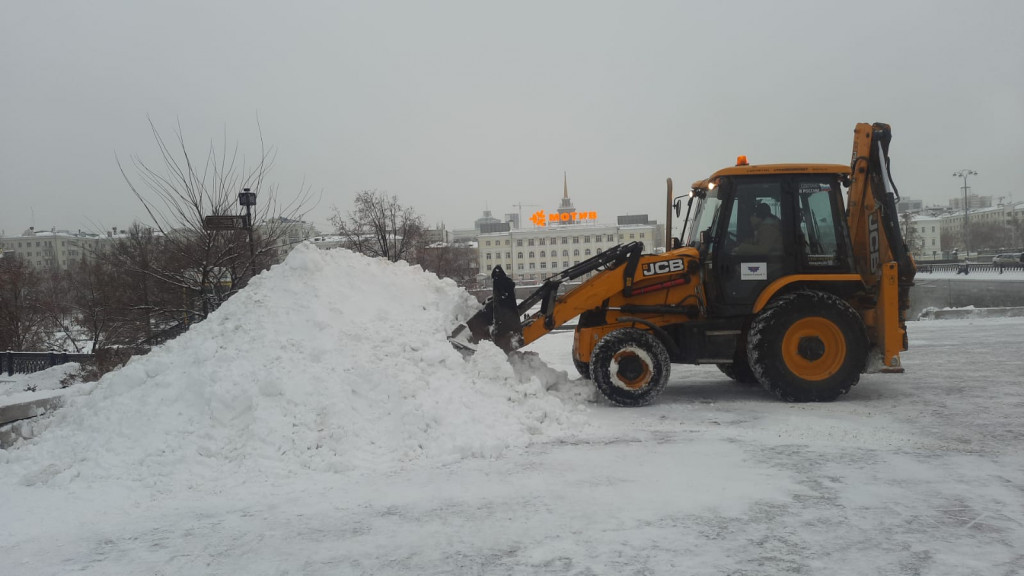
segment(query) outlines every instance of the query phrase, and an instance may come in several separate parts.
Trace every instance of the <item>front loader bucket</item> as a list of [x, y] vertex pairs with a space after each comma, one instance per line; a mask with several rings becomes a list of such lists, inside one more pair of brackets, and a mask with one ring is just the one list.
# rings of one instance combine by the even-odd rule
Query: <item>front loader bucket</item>
[[495, 266], [491, 274], [493, 282], [492, 297], [488, 299], [483, 308], [475, 314], [465, 323], [458, 326], [447, 339], [460, 351], [471, 353], [476, 349], [476, 344], [482, 340], [491, 340], [506, 353], [510, 353], [522, 345], [522, 324], [518, 313], [514, 282], [504, 272], [500, 266]]

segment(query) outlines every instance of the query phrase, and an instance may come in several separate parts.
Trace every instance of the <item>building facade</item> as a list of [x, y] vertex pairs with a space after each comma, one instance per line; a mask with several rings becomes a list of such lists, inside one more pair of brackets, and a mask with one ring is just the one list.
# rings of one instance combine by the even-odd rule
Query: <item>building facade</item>
[[98, 252], [104, 250], [110, 241], [124, 236], [124, 231], [113, 228], [104, 235], [80, 232], [74, 233], [64, 230], [37, 231], [31, 227], [19, 236], [8, 236], [0, 237], [0, 257], [13, 257], [24, 261], [37, 270], [67, 270], [77, 263], [90, 258]]
[[658, 225], [655, 221], [641, 224], [612, 225], [593, 223], [537, 226], [533, 228], [481, 234], [478, 240], [479, 269], [481, 274], [489, 274], [497, 264], [516, 282], [537, 283], [568, 268], [619, 244], [635, 241], [643, 242], [648, 250], [657, 244]]

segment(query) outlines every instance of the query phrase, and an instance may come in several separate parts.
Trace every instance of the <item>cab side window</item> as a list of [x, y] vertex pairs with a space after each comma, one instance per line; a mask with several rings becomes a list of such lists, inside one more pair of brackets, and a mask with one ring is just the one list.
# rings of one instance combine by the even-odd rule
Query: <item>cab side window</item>
[[816, 267], [835, 266], [839, 264], [839, 236], [840, 228], [836, 223], [830, 198], [836, 183], [822, 180], [805, 180], [798, 183], [798, 217], [799, 227], [798, 248], [804, 255], [809, 266]]

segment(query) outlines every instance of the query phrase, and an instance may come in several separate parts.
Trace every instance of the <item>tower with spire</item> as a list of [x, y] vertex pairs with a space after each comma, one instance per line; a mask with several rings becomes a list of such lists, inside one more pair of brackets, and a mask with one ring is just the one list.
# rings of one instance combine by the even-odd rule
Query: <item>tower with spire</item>
[[567, 177], [566, 172], [563, 172], [563, 197], [560, 206], [557, 210], [558, 214], [571, 213], [575, 212], [575, 209], [568, 195], [567, 184]]

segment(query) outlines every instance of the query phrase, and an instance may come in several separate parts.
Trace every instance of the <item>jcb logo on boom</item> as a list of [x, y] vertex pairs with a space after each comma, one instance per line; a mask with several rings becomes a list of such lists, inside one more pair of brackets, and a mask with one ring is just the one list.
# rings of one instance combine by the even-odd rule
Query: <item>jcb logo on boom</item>
[[879, 269], [880, 259], [879, 250], [880, 246], [879, 237], [879, 227], [877, 218], [875, 212], [868, 215], [869, 243], [869, 269], [872, 274], [877, 274]]
[[681, 259], [674, 259], [672, 260], [649, 263], [643, 266], [642, 271], [643, 276], [648, 276], [684, 271], [684, 261]]

